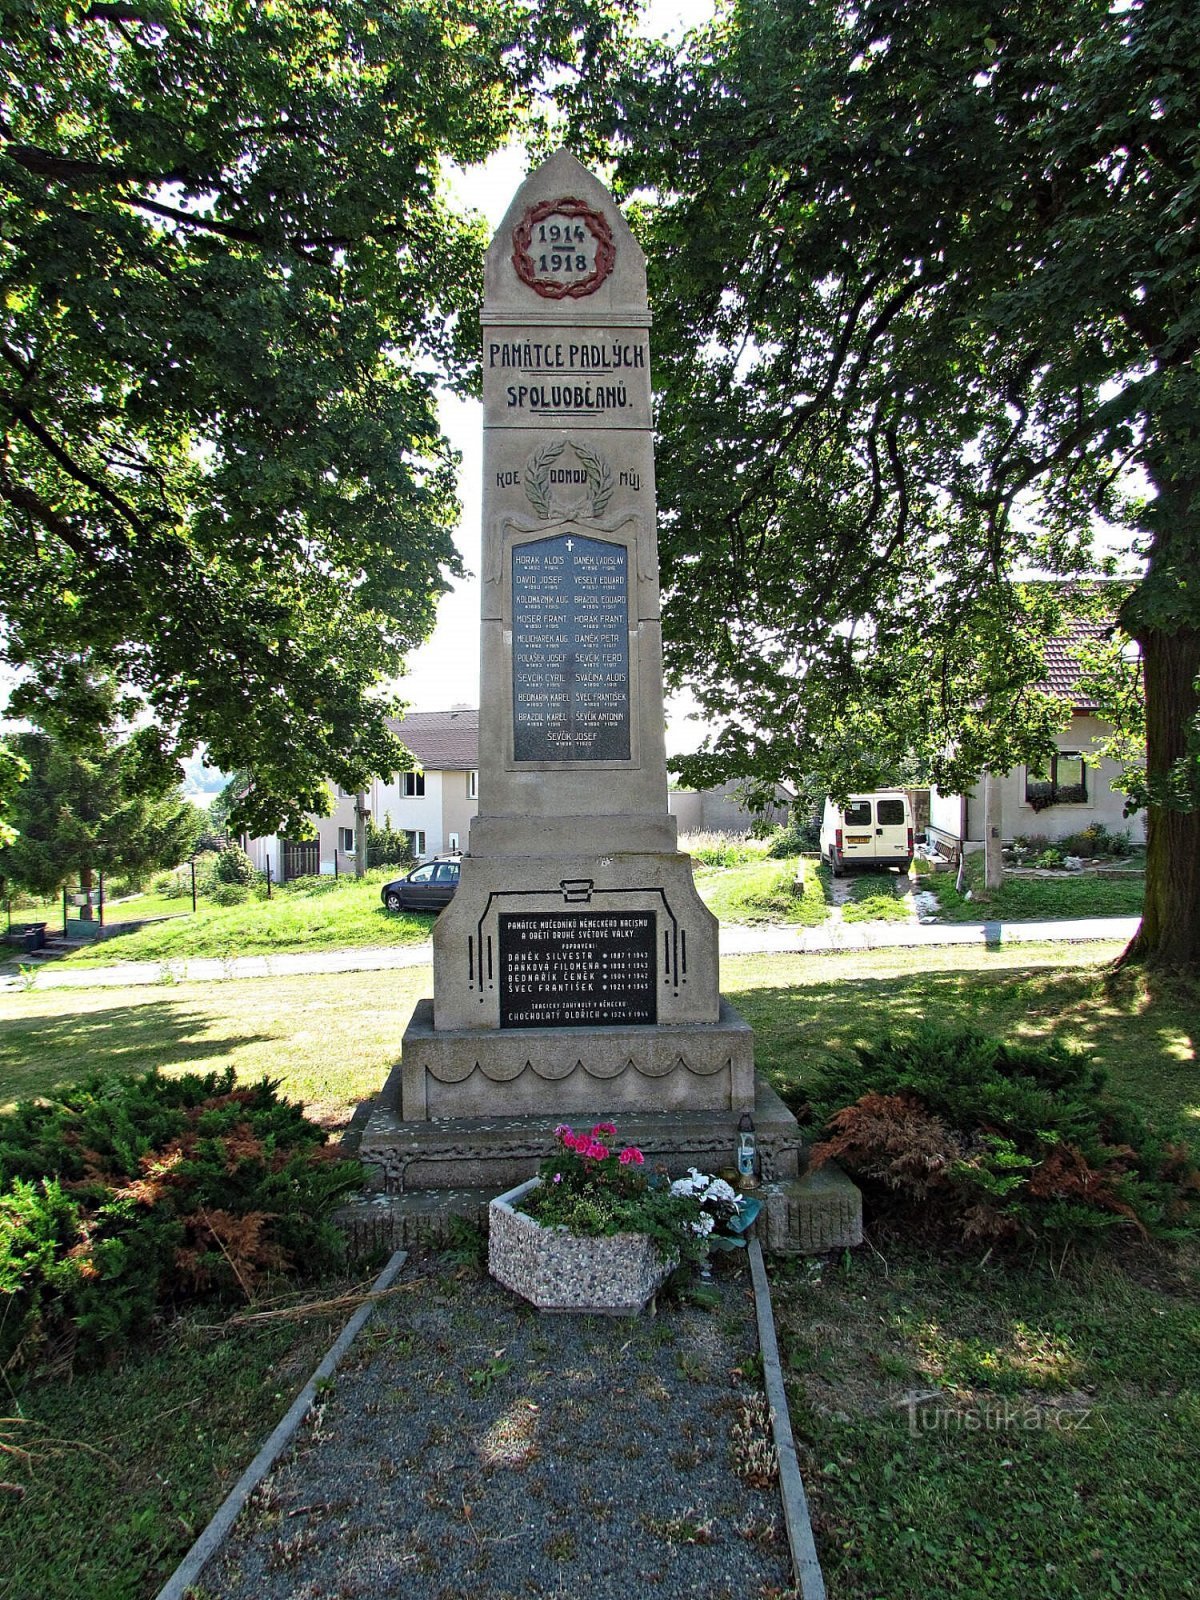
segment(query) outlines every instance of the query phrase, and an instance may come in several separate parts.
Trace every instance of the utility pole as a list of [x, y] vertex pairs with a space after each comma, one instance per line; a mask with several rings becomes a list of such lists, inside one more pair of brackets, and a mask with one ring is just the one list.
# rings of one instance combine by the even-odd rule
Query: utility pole
[[983, 774], [984, 804], [985, 871], [984, 883], [987, 891], [999, 890], [1003, 883], [1002, 828], [1002, 799], [1000, 775], [989, 769]]
[[366, 792], [361, 790], [356, 794], [355, 817], [355, 876], [360, 879], [364, 876], [367, 868], [367, 821], [370, 814], [368, 809]]

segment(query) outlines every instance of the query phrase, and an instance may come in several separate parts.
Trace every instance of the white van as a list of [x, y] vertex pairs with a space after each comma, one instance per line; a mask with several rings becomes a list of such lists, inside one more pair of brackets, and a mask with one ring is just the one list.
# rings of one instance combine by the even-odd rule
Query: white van
[[896, 865], [905, 874], [911, 867], [914, 849], [914, 833], [912, 811], [907, 795], [900, 789], [852, 795], [841, 808], [828, 796], [825, 802], [820, 837], [820, 851], [835, 876], [840, 876], [845, 867], [856, 866], [879, 869]]

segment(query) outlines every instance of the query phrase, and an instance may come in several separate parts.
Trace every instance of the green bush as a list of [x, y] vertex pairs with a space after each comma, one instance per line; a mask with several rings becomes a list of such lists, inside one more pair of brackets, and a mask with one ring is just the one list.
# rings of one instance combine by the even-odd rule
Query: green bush
[[793, 821], [784, 827], [777, 828], [767, 839], [767, 855], [774, 859], [783, 859], [802, 854], [819, 851], [820, 824], [811, 820]]
[[223, 848], [216, 858], [215, 875], [220, 883], [249, 887], [256, 881], [258, 874], [248, 855], [237, 845], [231, 843]]
[[1066, 854], [1084, 857], [1109, 857], [1120, 858], [1128, 856], [1131, 851], [1131, 836], [1128, 830], [1112, 833], [1102, 822], [1095, 822], [1080, 831], [1057, 840], [1058, 847]]
[[370, 867], [409, 867], [415, 860], [408, 832], [394, 829], [391, 822], [390, 814], [385, 814], [383, 825], [378, 827], [372, 819], [367, 821], [367, 862]]
[[[196, 879], [198, 894], [208, 895], [218, 882], [222, 881], [217, 874], [217, 866], [219, 859], [219, 852], [201, 852], [195, 859]], [[187, 886], [190, 892], [190, 878]]]
[[1161, 1238], [1177, 1238], [1196, 1224], [1200, 1177], [1184, 1139], [1154, 1132], [1131, 1106], [1108, 1095], [1103, 1074], [1086, 1055], [1052, 1045], [1007, 1044], [973, 1030], [953, 1031], [929, 1026], [856, 1052], [857, 1062], [833, 1069], [824, 1082], [821, 1104], [809, 1110], [821, 1135], [812, 1160], [838, 1159], [877, 1205], [969, 1240], [1073, 1242], [1121, 1226]]
[[362, 1180], [359, 1163], [331, 1158], [321, 1129], [306, 1120], [300, 1107], [279, 1099], [276, 1083], [239, 1086], [232, 1067], [223, 1072], [167, 1078], [156, 1072], [132, 1079], [88, 1078], [47, 1103], [24, 1102], [0, 1121], [0, 1292], [6, 1305], [0, 1323], [0, 1369], [36, 1360], [48, 1347], [72, 1357], [95, 1357], [118, 1348], [166, 1313], [196, 1298], [250, 1297], [265, 1273], [313, 1274], [331, 1268], [341, 1255], [341, 1238], [328, 1217], [334, 1203]]
[[243, 903], [249, 899], [251, 892], [249, 887], [240, 883], [218, 882], [210, 892], [208, 898], [216, 905], [226, 907]]
[[169, 899], [181, 898], [190, 894], [190, 874], [183, 871], [173, 870], [158, 873], [152, 879], [150, 885], [151, 892], [162, 898]]

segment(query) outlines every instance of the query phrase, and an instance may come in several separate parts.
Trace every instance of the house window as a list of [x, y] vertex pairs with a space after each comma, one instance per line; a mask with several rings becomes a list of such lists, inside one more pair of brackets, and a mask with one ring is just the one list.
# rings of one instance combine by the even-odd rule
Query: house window
[[478, 774], [477, 770], [473, 770], [468, 773], [467, 784], [467, 789], [468, 797], [474, 799], [478, 797]]
[[426, 835], [424, 830], [405, 830], [411, 855], [417, 860], [425, 854], [426, 846]]
[[401, 793], [407, 797], [425, 796], [425, 776], [423, 772], [416, 772], [410, 771], [401, 775]]
[[1050, 760], [1048, 772], [1039, 773], [1026, 769], [1025, 801], [1037, 811], [1060, 803], [1086, 803], [1088, 798], [1086, 763], [1081, 753], [1063, 750], [1058, 752]]
[[338, 831], [339, 839], [339, 846], [342, 851], [349, 854], [355, 853], [354, 829], [347, 827], [339, 827]]

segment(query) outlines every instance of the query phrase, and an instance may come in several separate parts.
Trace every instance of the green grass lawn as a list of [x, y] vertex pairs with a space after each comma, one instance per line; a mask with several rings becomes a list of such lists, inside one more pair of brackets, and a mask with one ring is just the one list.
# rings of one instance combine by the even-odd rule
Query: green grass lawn
[[[155, 923], [129, 934], [113, 935], [64, 959], [69, 966], [94, 966], [129, 960], [163, 961], [191, 957], [217, 957], [407, 944], [428, 939], [434, 918], [426, 913], [388, 913], [380, 902], [380, 884], [399, 873], [399, 868], [369, 873], [364, 880], [327, 878], [301, 888], [276, 888], [270, 900], [255, 898], [227, 908], [202, 899], [195, 917], [190, 914], [190, 899], [169, 901], [171, 921]], [[105, 920], [134, 915], [134, 908], [158, 903], [158, 897], [145, 897], [112, 908]], [[137, 909], [136, 915], [158, 914]]]
[[1010, 921], [1141, 915], [1144, 892], [1144, 877], [1141, 873], [1128, 879], [1102, 878], [1089, 873], [1062, 874], [1052, 878], [1014, 877], [1006, 872], [1001, 889], [987, 894], [983, 889], [983, 862], [981, 853], [967, 857], [967, 882], [973, 898], [967, 901], [955, 891], [955, 873], [930, 874], [922, 878], [919, 886], [934, 893], [940, 904], [939, 920], [950, 922], [967, 922], [991, 919]]
[[1070, 1262], [1056, 1276], [1044, 1262], [1017, 1267], [994, 1260], [948, 1258], [881, 1233], [870, 1248], [818, 1269], [807, 1263], [774, 1264], [773, 1298], [790, 1408], [826, 1579], [836, 1600], [924, 1600], [933, 1593], [971, 1600], [1047, 1600], [1194, 1595], [1200, 1563], [1200, 1510], [1194, 1490], [1200, 1468], [1200, 1277], [1194, 1252], [1174, 1260], [1148, 1253]]
[[[792, 858], [788, 860], [767, 860], [731, 867], [698, 867], [694, 878], [701, 897], [721, 922], [743, 924], [774, 922], [815, 926], [826, 920], [828, 913], [826, 888], [813, 861]], [[795, 879], [803, 871], [803, 887], [799, 894], [794, 892]]]
[[333, 1128], [344, 1123], [361, 1099], [376, 1092], [399, 1057], [403, 1032], [416, 999], [432, 990], [428, 967], [382, 972], [250, 979], [232, 983], [184, 983], [110, 989], [50, 990], [10, 993], [0, 1000], [0, 1109], [96, 1071], [130, 1073], [161, 1067], [164, 1071], [211, 1070], [233, 1064], [243, 1079], [278, 1078], [291, 1098], [301, 1100], [318, 1120]]
[[872, 921], [911, 921], [911, 897], [912, 883], [909, 877], [885, 873], [847, 874], [849, 898], [843, 907], [843, 920], [847, 922]]
[[[1200, 1566], [1200, 1513], [1194, 1492], [1200, 1458], [1200, 1288], [1192, 1256], [1136, 1247], [1050, 1264], [942, 1254], [875, 1230], [869, 1247], [830, 1263], [776, 1262], [773, 1290], [798, 1439], [831, 1594], [839, 1600], [922, 1600], [932, 1592], [1007, 1600], [1190, 1595]], [[184, 1325], [112, 1369], [77, 1379], [9, 1389], [2, 1443], [23, 1437], [34, 1461], [4, 1456], [0, 1476], [26, 1486], [25, 1499], [0, 1492], [0, 1594], [51, 1600], [148, 1600], [299, 1386], [329, 1331], [296, 1329], [213, 1340]], [[835, 1057], [922, 1018], [969, 1022], [1006, 1035], [1084, 1044], [1148, 1114], [1181, 1119], [1200, 1136], [1199, 1012], [1193, 997], [1151, 996], [1133, 980], [1105, 983], [1116, 945], [1039, 946], [892, 951], [741, 957], [723, 962], [722, 988], [755, 1028], [758, 1065], [793, 1104], [808, 1098]], [[378, 1089], [396, 1057], [411, 1005], [431, 981], [428, 969], [107, 990], [10, 992], [0, 999], [0, 1101], [48, 1090], [93, 1069], [212, 1068], [229, 1061], [248, 1079], [268, 1072], [332, 1126]], [[903, 1395], [934, 1392], [927, 1414], [910, 1419]]]
[[0, 1595], [6, 1600], [148, 1600], [161, 1587], [290, 1404], [346, 1319], [318, 1317], [288, 1324], [204, 1334], [196, 1325], [215, 1320], [210, 1314], [189, 1319], [154, 1335], [148, 1345], [118, 1366], [20, 1388], [10, 1380], [0, 1423], [0, 1475], [24, 1493], [0, 1489]]

